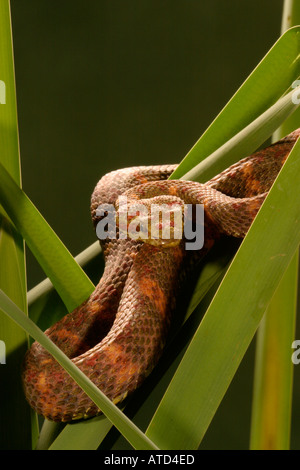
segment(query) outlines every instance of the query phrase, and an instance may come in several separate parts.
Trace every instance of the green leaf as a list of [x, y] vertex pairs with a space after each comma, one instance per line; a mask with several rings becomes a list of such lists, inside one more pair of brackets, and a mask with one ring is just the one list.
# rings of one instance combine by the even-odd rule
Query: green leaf
[[267, 307], [280, 281], [300, 242], [300, 205], [290, 203], [297, 200], [300, 182], [299, 160], [300, 156], [300, 141], [295, 145], [232, 263], [181, 363], [146, 433], [150, 439], [154, 439], [162, 449], [193, 449], [198, 447], [249, 345]]
[[[37, 429], [34, 417], [31, 437], [31, 416], [29, 408], [25, 401], [19, 375], [20, 365], [27, 347], [27, 334], [15, 324], [0, 311], [0, 340], [4, 341], [6, 349], [6, 365], [0, 365], [1, 382], [0, 395], [0, 449], [26, 449], [31, 448], [31, 439], [35, 442]], [[11, 29], [10, 8], [8, 0], [1, 0], [0, 5], [0, 124], [0, 163], [4, 166], [17, 187], [21, 181], [16, 98]], [[0, 286], [24, 312], [27, 308], [26, 293], [26, 281], [24, 247], [22, 238], [13, 225], [4, 210], [0, 207]]]
[[112, 426], [111, 422], [103, 415], [96, 417], [89, 421], [83, 421], [76, 423], [67, 425], [50, 447], [49, 450], [96, 450]]

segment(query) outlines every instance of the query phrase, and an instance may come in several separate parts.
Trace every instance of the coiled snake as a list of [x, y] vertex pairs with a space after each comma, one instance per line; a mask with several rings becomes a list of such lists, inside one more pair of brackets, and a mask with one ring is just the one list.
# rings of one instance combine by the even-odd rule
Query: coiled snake
[[[168, 165], [148, 167], [135, 167], [112, 172], [104, 176], [97, 185], [92, 195], [91, 206], [92, 217], [95, 227], [100, 220], [97, 209], [100, 204], [116, 204], [119, 196], [126, 194], [128, 201], [150, 202], [166, 196], [182, 201], [186, 204], [203, 204], [205, 212], [204, 225], [204, 247], [198, 252], [185, 250], [183, 239], [177, 243], [157, 245], [129, 238], [105, 238], [101, 243], [105, 259], [105, 268], [103, 276], [92, 295], [79, 307], [48, 329], [46, 333], [74, 362], [113, 402], [118, 403], [135, 390], [149, 374], [157, 363], [163, 351], [176, 303], [177, 294], [183, 281], [179, 274], [188, 272], [211, 247], [222, 234], [242, 238], [246, 233], [279, 171], [300, 133], [300, 128], [284, 139], [242, 160], [204, 184], [179, 180], [166, 180], [177, 165]], [[37, 412], [54, 421], [67, 421], [94, 416], [101, 411], [42, 346], [35, 342], [26, 354], [22, 373], [25, 395], [29, 403]]]

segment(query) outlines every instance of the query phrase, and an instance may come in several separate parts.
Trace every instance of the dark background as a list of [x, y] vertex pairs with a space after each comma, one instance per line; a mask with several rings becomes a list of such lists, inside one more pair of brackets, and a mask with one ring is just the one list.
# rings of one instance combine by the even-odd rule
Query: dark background
[[[25, 191], [72, 253], [76, 255], [96, 240], [90, 220], [89, 209], [90, 196], [96, 183], [102, 175], [111, 170], [132, 165], [176, 162], [180, 161], [270, 48], [280, 35], [282, 0], [39, 0], [11, 0], [23, 184]], [[202, 448], [248, 448], [253, 372], [253, 357], [254, 345], [252, 345], [203, 442]], [[28, 288], [32, 287], [45, 276], [29, 252], [28, 257]], [[298, 418], [300, 413], [296, 409], [292, 443], [294, 448], [300, 448]]]

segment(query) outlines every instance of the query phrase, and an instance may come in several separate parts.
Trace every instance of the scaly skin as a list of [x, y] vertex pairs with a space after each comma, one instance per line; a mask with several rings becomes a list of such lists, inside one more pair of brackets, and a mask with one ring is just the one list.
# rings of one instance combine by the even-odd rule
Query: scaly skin
[[[163, 351], [179, 291], [185, 276], [199, 261], [223, 234], [241, 238], [245, 235], [280, 169], [300, 134], [299, 129], [277, 143], [242, 160], [205, 184], [183, 181], [166, 180], [177, 165], [167, 165], [155, 167], [136, 167], [112, 172], [102, 178], [97, 185], [92, 196], [91, 209], [94, 226], [99, 220], [95, 210], [101, 204], [116, 204], [119, 196], [125, 194], [129, 201], [151, 202], [151, 197], [172, 196], [188, 204], [203, 204], [205, 209], [205, 224], [204, 247], [198, 252], [185, 250], [183, 240], [174, 246], [157, 246], [129, 239], [107, 239], [101, 242], [105, 259], [105, 271], [93, 294], [79, 307], [48, 329], [46, 333], [99, 388], [114, 402], [118, 403], [137, 388], [156, 365]], [[22, 374], [26, 399], [37, 412], [54, 421], [67, 421], [94, 416], [100, 412], [98, 408], [55, 360], [36, 341], [26, 355]], [[179, 278], [179, 272], [185, 274]]]

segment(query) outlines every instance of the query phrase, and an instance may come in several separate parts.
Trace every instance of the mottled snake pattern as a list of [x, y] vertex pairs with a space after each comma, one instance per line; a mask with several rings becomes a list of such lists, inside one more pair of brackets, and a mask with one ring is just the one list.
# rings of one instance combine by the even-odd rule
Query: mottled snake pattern
[[[46, 333], [51, 339], [114, 403], [118, 403], [137, 389], [159, 361], [165, 345], [176, 306], [176, 300], [186, 277], [221, 236], [244, 237], [283, 164], [300, 134], [298, 129], [280, 141], [243, 159], [204, 184], [188, 181], [167, 179], [175, 169], [176, 165], [134, 167], [111, 172], [100, 179], [92, 195], [91, 210], [94, 227], [98, 222], [97, 207], [101, 204], [116, 204], [120, 195], [127, 195], [128, 200], [141, 201], [168, 195], [179, 199], [186, 204], [203, 204], [205, 212], [204, 227], [204, 245], [200, 252], [184, 250], [184, 239], [174, 246], [154, 246], [140, 240], [109, 238], [100, 241], [105, 260], [105, 268], [102, 278], [92, 294], [84, 303], [48, 329]], [[44, 348], [35, 341], [25, 356], [22, 373], [25, 395], [30, 405], [40, 414], [53, 421], [68, 421], [96, 416], [100, 411], [93, 402]]]

